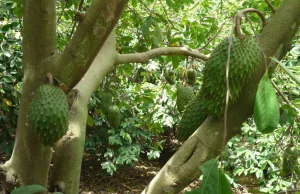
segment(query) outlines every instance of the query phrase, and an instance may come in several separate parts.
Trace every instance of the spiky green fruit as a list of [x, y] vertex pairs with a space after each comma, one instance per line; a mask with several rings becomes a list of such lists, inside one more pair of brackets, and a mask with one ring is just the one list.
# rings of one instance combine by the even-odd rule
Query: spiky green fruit
[[[226, 66], [228, 55], [228, 50], [229, 40], [230, 39], [226, 38], [215, 48], [213, 54], [207, 62], [203, 70], [203, 84], [199, 95], [204, 103], [204, 109], [209, 115], [217, 117], [221, 116], [224, 112], [225, 105], [226, 89]], [[242, 89], [252, 75], [253, 75], [260, 60], [260, 50], [256, 40], [252, 37], [244, 37], [240, 38], [232, 37], [232, 44], [230, 53], [229, 76], [230, 98], [229, 105], [233, 104], [237, 99]]]
[[118, 106], [114, 105], [113, 105], [109, 107], [106, 119], [110, 126], [116, 128], [120, 126], [121, 115]]
[[291, 146], [287, 148], [286, 148], [283, 156], [282, 171], [282, 175], [285, 176], [290, 176], [294, 171], [298, 163], [297, 162], [299, 155], [300, 154], [298, 149], [296, 147], [292, 146]]
[[174, 85], [175, 83], [175, 72], [173, 70], [169, 70], [171, 71], [168, 71], [164, 74], [165, 76], [166, 81], [171, 85]]
[[177, 127], [177, 137], [180, 141], [184, 141], [191, 136], [194, 132], [202, 123], [206, 118], [208, 116], [204, 113], [203, 108], [203, 103], [200, 98], [195, 97], [195, 98], [192, 99], [185, 108], [183, 115]]
[[188, 84], [193, 86], [195, 84], [197, 76], [196, 71], [195, 71], [191, 69], [189, 71], [188, 69], [187, 76], [187, 82]]
[[36, 91], [35, 96], [30, 104], [29, 113], [29, 122], [34, 131], [39, 135], [41, 143], [48, 146], [51, 146], [64, 135], [65, 135], [68, 128], [68, 112], [69, 110], [66, 95], [60, 88], [49, 85], [41, 85]]
[[180, 113], [184, 111], [186, 105], [195, 97], [194, 92], [192, 87], [179, 85], [176, 92], [177, 94], [176, 105], [177, 103], [177, 109]]
[[105, 114], [103, 115], [107, 115], [109, 107], [112, 105], [112, 94], [110, 93], [103, 93], [100, 98], [101, 104], [100, 102], [100, 107], [102, 111]]

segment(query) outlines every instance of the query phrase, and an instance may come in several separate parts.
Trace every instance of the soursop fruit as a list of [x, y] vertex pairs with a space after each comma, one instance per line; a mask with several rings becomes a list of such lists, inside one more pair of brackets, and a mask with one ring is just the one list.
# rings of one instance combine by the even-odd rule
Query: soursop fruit
[[57, 87], [50, 85], [41, 85], [36, 91], [35, 96], [30, 104], [29, 111], [29, 122], [34, 131], [39, 135], [41, 143], [47, 146], [53, 146], [53, 144], [63, 136], [65, 135], [68, 129], [68, 114], [69, 110], [66, 95], [63, 90]]
[[186, 106], [181, 119], [177, 127], [177, 136], [178, 140], [183, 141], [184, 141], [192, 135], [203, 122], [206, 118], [208, 116], [204, 113], [203, 108], [203, 103], [200, 98], [196, 97], [189, 102], [187, 106]]
[[188, 84], [193, 86], [195, 84], [197, 76], [196, 71], [195, 71], [191, 69], [189, 71], [188, 69], [187, 76], [187, 82]]
[[[225, 38], [215, 49], [212, 55], [205, 65], [203, 72], [203, 84], [198, 96], [202, 99], [205, 111], [209, 115], [217, 117], [223, 115], [225, 106], [226, 88], [226, 66], [228, 54], [228, 49], [229, 39]], [[249, 79], [255, 72], [258, 64], [260, 60], [260, 49], [258, 44], [255, 38], [251, 37], [245, 37], [239, 38], [233, 37], [232, 41], [232, 45], [230, 55], [229, 75], [230, 97], [229, 105], [232, 105], [237, 99], [242, 89]]]
[[121, 118], [120, 111], [118, 107], [119, 106], [113, 105], [109, 107], [106, 119], [110, 126], [116, 128], [120, 126], [120, 122]]
[[180, 113], [184, 111], [186, 105], [195, 97], [194, 92], [192, 87], [179, 85], [177, 88], [177, 100], [176, 98], [177, 109]]
[[173, 70], [169, 70], [171, 71], [168, 71], [164, 74], [165, 76], [166, 81], [171, 85], [174, 85], [175, 83], [175, 72]]
[[[226, 66], [228, 54], [228, 49], [229, 39], [226, 38], [215, 48], [213, 53], [208, 61], [207, 61], [203, 70], [203, 84], [196, 96], [186, 107], [182, 117], [177, 127], [177, 136], [179, 140], [185, 140], [200, 126], [207, 116], [219, 117], [224, 114], [226, 91]], [[240, 94], [241, 90], [255, 72], [260, 59], [260, 49], [254, 37], [245, 37], [239, 38], [233, 37], [230, 55], [229, 76], [230, 96], [229, 105], [232, 105], [236, 101]]]
[[100, 102], [100, 107], [104, 115], [107, 115], [108, 114], [108, 110], [109, 108], [112, 104], [112, 97], [113, 97], [111, 93], [103, 93], [100, 98], [101, 104]]

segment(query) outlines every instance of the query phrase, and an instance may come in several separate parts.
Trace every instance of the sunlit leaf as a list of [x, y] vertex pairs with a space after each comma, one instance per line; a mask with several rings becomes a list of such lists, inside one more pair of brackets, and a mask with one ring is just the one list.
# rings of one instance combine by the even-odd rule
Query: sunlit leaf
[[5, 98], [3, 98], [3, 100], [7, 106], [12, 106], [13, 104], [9, 99]]
[[89, 115], [88, 114], [87, 120], [87, 124], [88, 126], [93, 127], [94, 126], [94, 122], [93, 118]]
[[137, 6], [137, 0], [131, 0], [132, 6], [135, 7]]
[[163, 39], [160, 27], [157, 25], [155, 27], [155, 31], [154, 29], [152, 40], [153, 38], [153, 42], [156, 46], [160, 46], [162, 44], [163, 40]]
[[218, 158], [214, 158], [214, 159], [208, 161], [201, 165], [200, 168], [203, 174], [203, 180], [201, 185], [199, 189], [194, 190], [190, 192], [185, 192], [188, 194], [232, 194], [231, 187], [225, 175], [222, 171], [218, 169]]
[[261, 80], [259, 84], [257, 93], [256, 95], [254, 111], [254, 119], [258, 130], [263, 133], [269, 133], [274, 131], [279, 123], [280, 114], [276, 95], [273, 87], [268, 76], [267, 72], [266, 72]]

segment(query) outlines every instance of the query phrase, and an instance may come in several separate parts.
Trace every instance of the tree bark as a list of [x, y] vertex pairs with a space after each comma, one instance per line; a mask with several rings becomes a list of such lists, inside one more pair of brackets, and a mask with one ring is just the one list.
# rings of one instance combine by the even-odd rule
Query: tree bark
[[[200, 176], [201, 173], [199, 169], [200, 165], [212, 158], [216, 157], [221, 151], [224, 132], [224, 120], [222, 119], [207, 118], [206, 120], [198, 129], [183, 145], [166, 164], [154, 178], [142, 193], [145, 194], [162, 194], [166, 193], [170, 194], [179, 192], [193, 181]], [[300, 22], [300, 0], [285, 0], [270, 20], [268, 24], [263, 30], [259, 39], [260, 46], [264, 54], [262, 55], [259, 69], [244, 89], [238, 101], [228, 112], [227, 133], [227, 137], [226, 142], [232, 137], [239, 133], [243, 122], [250, 116], [253, 114], [254, 100], [258, 84], [263, 74], [264, 74], [266, 65], [270, 63], [270, 57], [275, 56], [277, 52], [286, 53], [285, 49], [285, 45], [289, 43], [299, 28]], [[285, 56], [282, 53], [280, 57]]]
[[94, 60], [97, 54], [107, 38], [115, 26], [128, 2], [128, 0], [93, 0], [89, 8], [83, 18], [80, 22], [71, 40], [60, 57], [56, 66], [51, 69], [55, 71], [55, 75], [64, 83], [70, 88], [72, 88], [78, 83], [89, 68], [91, 64]]
[[47, 177], [51, 155], [50, 147], [46, 147], [39, 143], [39, 138], [33, 131], [29, 125], [27, 120], [28, 114], [28, 108], [36, 88], [42, 83], [46, 81], [46, 75], [42, 73], [43, 71], [43, 61], [50, 57], [56, 51], [56, 29], [55, 0], [42, 0], [38, 1], [28, 0], [24, 0], [23, 5], [23, 18], [24, 22], [23, 37], [23, 59], [24, 73], [23, 88], [17, 126], [15, 144], [11, 159], [5, 163], [4, 168], [6, 172], [6, 183], [4, 186], [6, 190], [11, 191], [16, 185], [33, 184], [39, 184], [45, 186], [47, 185]]
[[[64, 192], [64, 194], [71, 194], [78, 193], [80, 177], [82, 159], [84, 148], [85, 133], [86, 127], [86, 123], [88, 112], [87, 107], [90, 97], [100, 84], [102, 80], [114, 64], [116, 56], [115, 32], [113, 31], [108, 38], [93, 62], [90, 68], [81, 81], [77, 84], [75, 88], [79, 93], [70, 111], [69, 129], [67, 134], [56, 144], [55, 148], [53, 169], [50, 184], [51, 191], [58, 190]], [[62, 191], [59, 186], [63, 184], [65, 187]]]

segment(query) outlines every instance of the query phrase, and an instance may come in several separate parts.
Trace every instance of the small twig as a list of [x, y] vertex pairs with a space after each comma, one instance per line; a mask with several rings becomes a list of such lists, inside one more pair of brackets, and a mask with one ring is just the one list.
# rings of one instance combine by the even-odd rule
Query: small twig
[[82, 5], [83, 7], [84, 0], [81, 0], [78, 8], [78, 11], [81, 11], [82, 9]]
[[58, 18], [57, 22], [58, 24], [62, 16], [65, 11], [65, 9], [68, 3], [68, 0], [66, 0], [65, 4], [61, 13]]
[[265, 0], [265, 1], [271, 9], [273, 13], [273, 15], [276, 11], [275, 7], [273, 6], [269, 0]]
[[140, 0], [141, 4], [143, 4], [143, 5], [150, 14], [150, 15], [153, 14], [153, 10], [152, 12], [143, 1], [144, 0]]
[[210, 38], [206, 44], [199, 49], [198, 50], [200, 51], [206, 48], [217, 36], [221, 31], [223, 27], [227, 21], [223, 22], [221, 26], [219, 28], [217, 32], [214, 36]]
[[161, 0], [159, 0], [161, 5], [162, 6], [165, 13], [165, 15], [168, 21], [172, 26], [173, 27], [175, 27], [173, 23], [169, 18], [168, 15], [169, 15], [166, 9]]
[[[75, 14], [74, 18], [74, 22], [71, 33], [70, 32], [70, 36], [71, 38], [73, 34], [77, 23], [76, 20], [77, 22], [76, 17], [77, 14]], [[82, 0], [81, 1], [77, 10], [77, 13], [81, 11], [83, 4], [84, 1]]]
[[279, 139], [280, 140], [277, 140], [274, 134], [275, 133], [273, 133], [275, 141], [276, 142], [274, 146], [273, 147], [274, 152], [275, 150], [278, 146], [282, 148], [282, 145], [281, 147], [280, 143], [284, 136], [285, 137], [286, 136], [292, 127], [292, 125], [290, 125], [287, 129], [281, 136]]
[[134, 8], [131, 8], [129, 5], [127, 6], [128, 8], [137, 18], [138, 19], [142, 21], [143, 20], [138, 14]]
[[290, 104], [290, 102], [284, 95], [280, 90], [276, 84], [271, 80], [271, 83], [278, 93], [289, 106]]
[[230, 94], [229, 77], [229, 72], [230, 58], [232, 42], [234, 27], [234, 25], [236, 21], [236, 15], [233, 20], [232, 28], [231, 33], [229, 38], [228, 51], [226, 67], [226, 101], [224, 115], [224, 131], [222, 147], [220, 154], [221, 161], [222, 159], [222, 149], [223, 151], [225, 146], [227, 135], [227, 122], [228, 112], [229, 100]]
[[242, 16], [249, 12], [252, 12], [258, 14], [262, 21], [263, 27], [267, 24], [267, 21], [263, 14], [263, 13], [256, 9], [250, 8], [246, 8], [248, 9], [245, 9], [236, 14], [235, 31], [237, 37], [240, 37], [242, 35], [240, 27], [242, 18]]
[[245, 16], [249, 22], [251, 28], [256, 39], [257, 43], [259, 43], [258, 37], [253, 25], [251, 20], [250, 19], [246, 13]]

